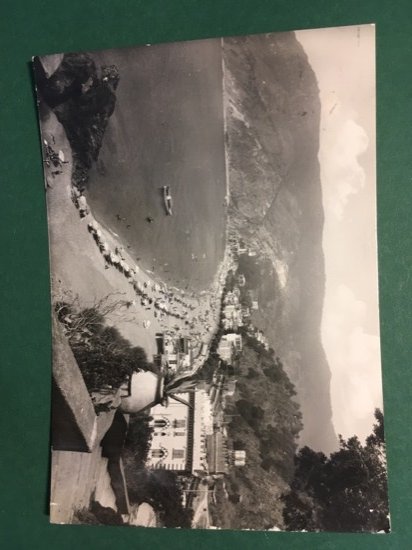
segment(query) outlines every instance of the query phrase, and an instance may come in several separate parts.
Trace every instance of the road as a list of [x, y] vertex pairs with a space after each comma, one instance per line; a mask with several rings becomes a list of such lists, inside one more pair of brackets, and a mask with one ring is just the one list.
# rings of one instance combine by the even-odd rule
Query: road
[[195, 528], [209, 528], [210, 524], [209, 505], [209, 495], [210, 491], [207, 487], [205, 488], [200, 488], [196, 497], [193, 504], [194, 516], [193, 514], [192, 527]]

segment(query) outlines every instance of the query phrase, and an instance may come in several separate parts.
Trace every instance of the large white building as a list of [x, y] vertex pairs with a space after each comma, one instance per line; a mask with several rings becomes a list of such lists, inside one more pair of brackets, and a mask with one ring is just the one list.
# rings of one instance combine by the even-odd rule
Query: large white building
[[213, 416], [209, 395], [203, 390], [197, 390], [197, 392], [181, 394], [177, 396], [188, 402], [189, 406], [171, 399], [168, 406], [157, 405], [151, 409], [150, 414], [153, 418], [152, 425], [154, 429], [152, 443], [147, 462], [148, 467], [154, 469], [166, 469], [182, 473], [202, 474], [208, 471], [206, 439], [213, 431]]
[[219, 343], [217, 351], [222, 360], [223, 360], [230, 364], [232, 360], [233, 355], [239, 353], [242, 349], [242, 335], [235, 333], [228, 333], [230, 334], [223, 335]]

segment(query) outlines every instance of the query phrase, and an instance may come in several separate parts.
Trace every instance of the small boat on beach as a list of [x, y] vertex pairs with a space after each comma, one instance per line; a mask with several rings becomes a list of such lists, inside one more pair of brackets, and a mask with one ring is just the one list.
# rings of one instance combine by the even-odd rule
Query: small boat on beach
[[173, 201], [172, 197], [170, 193], [170, 186], [163, 186], [163, 195], [165, 208], [168, 215], [173, 215], [172, 206], [173, 208]]

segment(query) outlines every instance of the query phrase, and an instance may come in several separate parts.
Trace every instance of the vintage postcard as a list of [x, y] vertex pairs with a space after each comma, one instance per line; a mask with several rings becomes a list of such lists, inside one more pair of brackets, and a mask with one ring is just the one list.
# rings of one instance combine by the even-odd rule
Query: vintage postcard
[[34, 58], [48, 214], [51, 270], [53, 355], [52, 447], [50, 515], [51, 522], [195, 528], [304, 531], [389, 532], [389, 521], [378, 315], [375, 146], [375, 27], [364, 25], [143, 46], [88, 53], [71, 53]]

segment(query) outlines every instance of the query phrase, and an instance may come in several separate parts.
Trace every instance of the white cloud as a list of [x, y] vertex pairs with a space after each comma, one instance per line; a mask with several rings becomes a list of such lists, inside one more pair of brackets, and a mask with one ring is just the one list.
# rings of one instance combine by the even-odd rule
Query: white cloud
[[339, 220], [343, 218], [344, 210], [351, 196], [356, 194], [365, 186], [365, 173], [357, 158], [368, 149], [369, 141], [368, 136], [363, 128], [351, 119], [342, 121], [337, 109], [336, 116], [332, 116], [330, 121], [326, 122], [328, 139], [323, 139], [319, 156], [321, 160], [325, 208]]
[[379, 336], [375, 334], [368, 334], [364, 329], [367, 312], [367, 305], [362, 301], [357, 299], [353, 292], [345, 285], [338, 285], [329, 295], [325, 305], [322, 326], [322, 339], [329, 362], [332, 366], [331, 395], [333, 414], [333, 421], [336, 431], [346, 437], [356, 434], [362, 439], [370, 433], [373, 421], [372, 412], [374, 408], [382, 406], [382, 391], [380, 369], [380, 349]]

